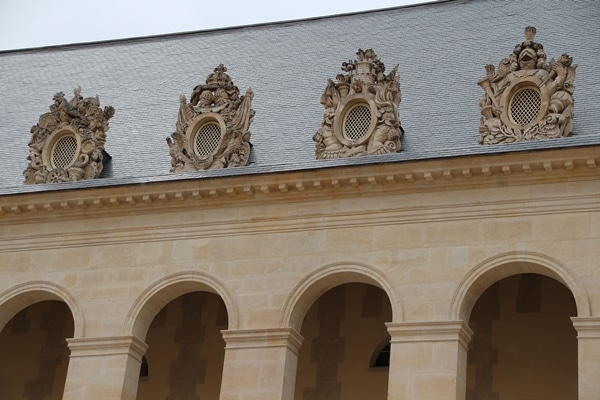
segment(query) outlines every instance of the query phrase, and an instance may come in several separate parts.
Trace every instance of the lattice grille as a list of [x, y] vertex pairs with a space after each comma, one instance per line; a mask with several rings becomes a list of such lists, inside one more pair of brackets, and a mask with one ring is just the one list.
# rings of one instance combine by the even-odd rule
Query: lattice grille
[[513, 97], [510, 104], [510, 113], [511, 119], [515, 124], [522, 125], [526, 125], [536, 119], [541, 109], [541, 99], [540, 92], [533, 88], [526, 88], [517, 92]]
[[357, 141], [363, 138], [368, 132], [371, 121], [371, 112], [369, 107], [365, 105], [357, 105], [349, 110], [345, 118], [343, 132], [345, 137], [350, 140]]
[[76, 156], [77, 148], [77, 139], [73, 136], [69, 135], [65, 135], [58, 140], [54, 146], [52, 153], [51, 161], [54, 168], [66, 168], [70, 166], [74, 161]]
[[212, 154], [216, 150], [219, 145], [221, 137], [221, 130], [219, 124], [212, 122], [210, 122], [203, 125], [198, 131], [195, 138], [195, 147], [196, 153], [200, 156], [207, 156]]

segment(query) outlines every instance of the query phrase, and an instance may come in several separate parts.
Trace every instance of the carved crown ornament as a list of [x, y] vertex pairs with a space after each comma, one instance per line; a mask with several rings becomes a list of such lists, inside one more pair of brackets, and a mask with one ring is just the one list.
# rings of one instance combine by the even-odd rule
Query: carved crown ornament
[[331, 159], [365, 155], [387, 154], [397, 152], [400, 148], [400, 137], [403, 132], [400, 122], [398, 107], [401, 99], [399, 80], [397, 73], [397, 64], [388, 75], [384, 75], [385, 67], [372, 49], [364, 50], [358, 49], [357, 59], [353, 61], [343, 62], [341, 69], [346, 73], [336, 75], [336, 83], [329, 78], [320, 102], [325, 108], [322, 126], [312, 138], [316, 143], [316, 159]]
[[77, 87], [71, 100], [67, 101], [63, 92], [59, 92], [54, 95], [50, 111], [41, 115], [37, 124], [32, 127], [30, 131], [32, 135], [29, 145], [29, 164], [23, 173], [25, 177], [24, 184], [31, 184], [74, 181], [97, 178], [102, 171], [103, 167], [104, 146], [106, 141], [106, 133], [109, 129], [108, 120], [113, 117], [115, 111], [112, 106], [107, 106], [101, 109], [98, 96], [85, 98], [81, 96], [81, 88]]
[[171, 161], [171, 172], [192, 171], [232, 167], [247, 165], [250, 154], [250, 135], [249, 127], [252, 122], [255, 112], [251, 107], [253, 96], [252, 88], [248, 88], [245, 95], [240, 96], [238, 87], [234, 85], [230, 77], [226, 72], [227, 68], [220, 64], [206, 79], [206, 83], [195, 87], [192, 92], [188, 103], [184, 95], [180, 95], [180, 106], [176, 126], [176, 130], [167, 140], [170, 149]]
[[484, 94], [479, 103], [482, 115], [480, 123], [480, 144], [508, 143], [565, 137], [571, 134], [573, 127], [574, 105], [573, 92], [577, 65], [572, 64], [573, 59], [564, 52], [558, 60], [551, 59], [550, 63], [546, 63], [546, 54], [541, 44], [533, 41], [537, 30], [533, 27], [526, 27], [525, 32], [525, 41], [516, 45], [511, 55], [501, 60], [497, 69], [492, 65], [486, 65], [486, 76], [477, 83], [484, 89]]

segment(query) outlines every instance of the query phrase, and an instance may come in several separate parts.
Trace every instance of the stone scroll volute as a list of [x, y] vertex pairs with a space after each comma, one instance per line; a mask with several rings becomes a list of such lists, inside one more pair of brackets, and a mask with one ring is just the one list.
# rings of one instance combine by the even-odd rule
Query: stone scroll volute
[[386, 68], [372, 49], [364, 50], [358, 49], [357, 59], [342, 63], [343, 74], [338, 74], [335, 81], [328, 79], [326, 88], [321, 98], [321, 103], [325, 109], [321, 127], [313, 137], [316, 144], [316, 159], [331, 159], [365, 155], [389, 154], [399, 151], [401, 145], [400, 140], [403, 130], [400, 125], [399, 108], [401, 97], [397, 65], [388, 75], [384, 74]]
[[97, 178], [102, 171], [106, 133], [109, 129], [108, 121], [115, 113], [113, 106], [106, 106], [101, 110], [98, 96], [85, 98], [81, 94], [81, 87], [74, 89], [74, 97], [69, 102], [62, 91], [57, 93], [53, 96], [54, 103], [49, 107], [51, 111], [41, 115], [37, 124], [32, 127], [30, 131], [32, 135], [29, 145], [28, 165], [23, 173], [25, 177], [24, 184], [35, 184], [84, 180]]
[[484, 89], [484, 94], [479, 103], [482, 115], [479, 129], [480, 135], [479, 143], [485, 145], [501, 143], [508, 143], [558, 138], [569, 136], [573, 129], [574, 105], [573, 92], [577, 65], [572, 63], [573, 59], [564, 52], [557, 60], [553, 59], [547, 64], [546, 54], [542, 45], [534, 41], [536, 31], [535, 27], [526, 27], [525, 32], [525, 41], [516, 45], [511, 55], [501, 60], [497, 68], [492, 65], [486, 65], [486, 76], [477, 83]]
[[226, 72], [227, 68], [221, 64], [215, 68], [213, 73], [206, 78], [206, 83], [196, 86], [193, 90], [188, 103], [184, 95], [180, 95], [180, 107], [175, 131], [167, 140], [170, 149], [171, 161], [171, 172], [193, 171], [243, 166], [247, 165], [250, 155], [250, 133], [249, 128], [255, 113], [251, 106], [253, 95], [252, 89], [248, 88], [245, 95], [241, 96], [238, 88], [233, 83], [230, 77]]

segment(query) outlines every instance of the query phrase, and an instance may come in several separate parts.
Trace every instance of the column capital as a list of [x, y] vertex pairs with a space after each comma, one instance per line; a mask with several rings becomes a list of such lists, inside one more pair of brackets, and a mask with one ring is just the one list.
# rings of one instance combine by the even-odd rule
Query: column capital
[[595, 338], [600, 339], [600, 317], [572, 317], [571, 320], [575, 329], [576, 329], [578, 338]]
[[473, 333], [473, 332], [463, 320], [457, 321], [406, 322], [396, 323], [386, 323], [391, 339], [391, 343], [402, 342], [438, 342], [457, 341], [466, 349]]
[[71, 353], [70, 358], [114, 355], [130, 355], [140, 362], [147, 349], [148, 345], [134, 336], [116, 336], [114, 337], [84, 338], [76, 338], [66, 339]]
[[255, 348], [278, 347], [287, 347], [297, 354], [304, 338], [293, 328], [273, 328], [271, 329], [259, 329], [237, 330], [222, 330], [223, 337], [226, 343], [226, 349], [246, 349]]

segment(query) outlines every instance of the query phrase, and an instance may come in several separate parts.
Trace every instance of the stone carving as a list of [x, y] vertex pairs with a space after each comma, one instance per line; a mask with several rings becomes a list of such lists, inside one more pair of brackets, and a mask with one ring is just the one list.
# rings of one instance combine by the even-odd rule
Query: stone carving
[[254, 94], [249, 87], [244, 96], [239, 96], [239, 90], [226, 72], [227, 68], [221, 64], [214, 69], [214, 73], [207, 76], [205, 84], [196, 86], [193, 90], [188, 104], [184, 95], [180, 95], [180, 108], [175, 132], [167, 140], [170, 149], [171, 161], [171, 172], [192, 171], [241, 166], [247, 165], [250, 154], [250, 136], [249, 127], [256, 112], [250, 107]]
[[564, 137], [571, 134], [573, 126], [574, 106], [573, 92], [577, 65], [572, 64], [572, 58], [565, 53], [557, 60], [553, 59], [547, 64], [543, 46], [533, 40], [536, 32], [535, 27], [526, 27], [525, 32], [525, 41], [517, 45], [510, 56], [501, 60], [497, 69], [492, 65], [486, 65], [486, 77], [477, 82], [484, 89], [484, 95], [480, 101], [481, 115], [479, 144], [507, 143]]
[[364, 50], [358, 49], [356, 60], [342, 63], [342, 69], [346, 74], [337, 74], [335, 82], [329, 78], [320, 102], [325, 108], [322, 126], [312, 138], [316, 143], [316, 159], [330, 159], [364, 155], [384, 154], [396, 152], [400, 149], [400, 137], [403, 132], [400, 122], [398, 109], [401, 97], [398, 73], [396, 65], [389, 74], [385, 75], [385, 67], [372, 49]]
[[107, 106], [101, 109], [98, 96], [85, 98], [81, 94], [81, 88], [77, 87], [74, 91], [74, 97], [68, 102], [63, 92], [56, 93], [53, 98], [54, 102], [50, 107], [50, 111], [40, 116], [38, 123], [31, 128], [32, 137], [29, 143], [29, 164], [23, 173], [25, 177], [25, 184], [30, 184], [73, 181], [98, 178], [103, 168], [103, 155], [106, 138], [106, 133], [109, 129], [108, 120], [113, 117], [115, 110], [112, 106]]

